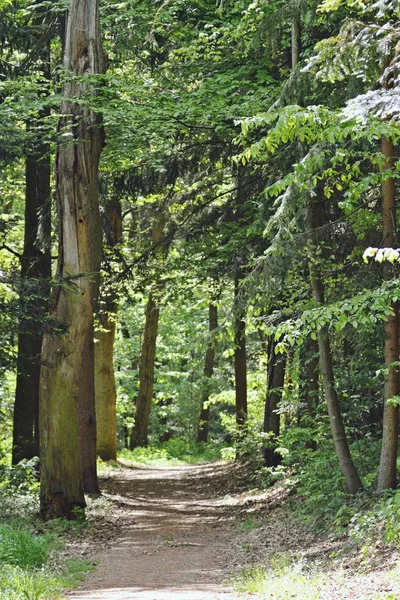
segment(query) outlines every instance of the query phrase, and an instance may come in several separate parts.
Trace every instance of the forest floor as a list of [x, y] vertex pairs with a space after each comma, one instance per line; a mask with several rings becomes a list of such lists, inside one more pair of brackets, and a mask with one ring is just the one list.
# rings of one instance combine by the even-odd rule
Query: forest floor
[[[101, 482], [104, 494], [99, 515], [89, 536], [69, 548], [69, 552], [89, 556], [96, 566], [79, 590], [69, 593], [70, 600], [237, 600], [246, 598], [320, 600], [400, 600], [400, 581], [397, 555], [388, 549], [374, 548], [368, 561], [361, 561], [358, 549], [350, 547], [347, 539], [336, 540], [311, 534], [287, 508], [290, 491], [282, 486], [263, 491], [250, 489], [243, 470], [236, 465], [214, 464], [172, 467], [128, 466], [109, 470]], [[263, 583], [255, 587], [243, 586], [244, 582], [257, 578], [257, 572], [262, 573]], [[265, 569], [271, 573], [265, 580]], [[239, 589], [234, 584], [235, 577], [239, 584]], [[246, 591], [240, 592], [240, 583]]]

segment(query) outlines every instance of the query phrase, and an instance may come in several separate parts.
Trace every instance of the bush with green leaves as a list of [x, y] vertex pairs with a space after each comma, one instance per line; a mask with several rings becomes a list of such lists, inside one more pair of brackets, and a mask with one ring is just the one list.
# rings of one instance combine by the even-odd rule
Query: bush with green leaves
[[400, 490], [388, 490], [377, 500], [373, 497], [369, 499], [368, 508], [354, 514], [351, 519], [349, 528], [352, 538], [361, 543], [364, 548], [369, 550], [373, 543], [383, 539], [384, 542], [396, 548], [400, 548]]

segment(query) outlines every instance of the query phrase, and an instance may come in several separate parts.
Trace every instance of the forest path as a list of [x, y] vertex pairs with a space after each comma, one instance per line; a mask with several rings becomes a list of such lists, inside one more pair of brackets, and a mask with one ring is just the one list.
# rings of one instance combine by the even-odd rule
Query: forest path
[[119, 519], [119, 533], [111, 547], [99, 551], [95, 559], [97, 571], [90, 575], [81, 589], [69, 594], [70, 600], [235, 600], [244, 597], [235, 594], [223, 584], [231, 572], [237, 548], [233, 547], [235, 528], [235, 507], [231, 506], [223, 491], [218, 494], [220, 480], [226, 476], [225, 465], [212, 465], [160, 468], [140, 467], [118, 471], [102, 485], [108, 496], [121, 507]]

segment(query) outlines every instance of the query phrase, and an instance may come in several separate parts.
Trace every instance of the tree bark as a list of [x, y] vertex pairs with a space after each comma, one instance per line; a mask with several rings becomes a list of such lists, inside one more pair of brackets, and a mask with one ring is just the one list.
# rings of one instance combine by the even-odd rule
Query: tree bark
[[[159, 311], [158, 300], [164, 285], [161, 279], [156, 284], [154, 293], [150, 291], [146, 312], [144, 335], [142, 345], [139, 372], [139, 389], [136, 402], [135, 423], [131, 434], [130, 447], [132, 449], [139, 446], [146, 446], [148, 442], [148, 432], [150, 417], [154, 383], [155, 361], [157, 335], [159, 318]], [[162, 264], [168, 254], [168, 242], [164, 237], [166, 218], [166, 213], [165, 209], [159, 209], [155, 222], [151, 230], [152, 241], [157, 245], [156, 253]]]
[[218, 325], [218, 307], [210, 301], [209, 308], [209, 335], [210, 333], [209, 343], [206, 351], [204, 369], [204, 374], [205, 380], [202, 397], [197, 435], [197, 442], [202, 443], [206, 443], [208, 440], [209, 426], [209, 416], [210, 410], [207, 404], [210, 394], [210, 380], [213, 374], [215, 353], [215, 335]]
[[239, 432], [243, 432], [247, 419], [247, 364], [246, 349], [245, 326], [245, 310], [240, 294], [241, 290], [240, 283], [244, 277], [237, 268], [235, 274], [234, 292], [235, 296], [235, 321], [234, 325], [235, 329], [234, 343], [235, 347], [234, 356], [235, 384], [235, 397], [236, 421]]
[[[48, 283], [51, 273], [51, 264], [49, 242], [42, 251], [37, 241], [41, 216], [42, 221], [41, 225], [48, 243], [50, 236], [50, 162], [48, 156], [28, 156], [26, 162], [24, 250], [21, 261], [21, 279], [20, 294], [23, 313], [20, 319], [18, 337], [17, 378], [14, 408], [12, 464], [16, 464], [23, 459], [28, 459], [39, 455], [39, 399], [40, 361], [43, 332], [43, 319], [48, 309]], [[42, 148], [44, 152], [48, 149]]]
[[267, 390], [264, 411], [264, 418], [263, 431], [271, 436], [268, 445], [264, 450], [264, 458], [266, 466], [271, 467], [275, 467], [279, 465], [281, 461], [281, 456], [275, 452], [276, 440], [280, 433], [280, 416], [277, 412], [278, 405], [282, 397], [285, 374], [286, 358], [286, 354], [276, 354], [275, 351], [276, 344], [274, 340], [270, 345], [269, 357], [268, 374]]
[[[48, 145], [41, 139], [40, 134], [36, 134], [35, 149], [26, 159], [25, 170], [25, 205], [24, 246], [21, 261], [21, 274], [20, 301], [22, 310], [18, 330], [17, 376], [14, 409], [13, 432], [12, 465], [25, 458], [28, 459], [39, 455], [39, 402], [40, 360], [43, 335], [43, 320], [48, 310], [49, 290], [49, 281], [51, 274], [50, 240], [51, 230], [51, 211], [50, 162]], [[38, 59], [38, 65], [45, 78], [50, 79], [50, 42], [41, 43], [41, 50]], [[38, 9], [37, 16], [33, 19], [34, 31], [32, 35], [36, 43], [39, 43], [41, 34], [34, 32], [41, 29], [46, 20], [48, 9], [44, 7]], [[40, 112], [40, 119], [47, 117], [51, 112], [46, 108]], [[26, 122], [26, 129], [30, 130], [30, 123]], [[41, 235], [41, 243], [39, 243], [39, 231]]]
[[97, 0], [71, 0], [67, 21], [63, 65], [72, 75], [63, 87], [64, 101], [61, 108], [59, 130], [63, 140], [59, 147], [56, 159], [56, 184], [59, 225], [58, 285], [50, 315], [58, 332], [46, 335], [43, 342], [40, 395], [41, 469], [41, 511], [44, 518], [75, 517], [74, 509], [85, 506], [84, 491], [99, 493], [96, 471], [96, 445], [94, 403], [94, 364], [93, 315], [98, 289], [98, 276], [101, 258], [101, 228], [98, 198], [98, 165], [102, 147], [102, 132], [100, 119], [82, 102], [75, 102], [70, 98], [83, 98], [94, 91], [86, 76], [103, 72], [104, 66], [99, 27], [99, 10]]
[[[331, 429], [335, 448], [339, 461], [342, 473], [345, 479], [347, 489], [350, 494], [356, 494], [362, 487], [362, 483], [352, 459], [345, 431], [338, 397], [335, 389], [332, 357], [331, 353], [329, 335], [325, 327], [319, 330], [317, 336], [318, 340], [319, 358]], [[310, 278], [313, 298], [316, 305], [324, 305], [324, 288], [322, 280], [313, 260], [311, 260], [309, 265], [310, 271]], [[321, 220], [319, 212], [320, 208], [320, 204], [312, 203], [310, 209], [311, 214], [310, 225], [311, 231], [315, 230], [320, 224]], [[312, 234], [310, 246], [314, 256], [317, 245], [314, 233]]]
[[[396, 465], [398, 446], [398, 435], [399, 431], [398, 420], [398, 406], [388, 401], [393, 398], [400, 395], [399, 364], [392, 364], [399, 361], [399, 308], [397, 302], [391, 305], [393, 314], [389, 316], [385, 324], [385, 338], [384, 347], [385, 365], [387, 373], [385, 377], [383, 423], [382, 446], [380, 461], [378, 481], [378, 491], [396, 487]], [[394, 178], [390, 177], [382, 185], [383, 247], [393, 247], [396, 242], [396, 191]], [[384, 169], [392, 169], [394, 165], [394, 147], [392, 141], [382, 137], [382, 151], [385, 157]], [[388, 264], [384, 266], [384, 277], [387, 281], [392, 277], [391, 268]]]
[[[115, 291], [106, 286], [100, 303], [99, 322], [99, 329], [95, 335], [96, 340], [94, 349], [95, 355], [95, 397], [97, 444], [97, 454], [103, 461], [116, 460], [117, 454], [116, 407], [116, 387], [113, 362], [117, 306]], [[107, 215], [108, 245], [112, 247], [121, 242], [122, 238], [122, 218], [120, 202], [116, 200], [109, 203], [106, 209]]]
[[300, 12], [298, 8], [294, 7], [292, 16], [291, 33], [291, 50], [292, 70], [298, 65], [301, 48], [301, 21]]
[[130, 448], [133, 449], [139, 446], [146, 446], [148, 442], [148, 430], [154, 383], [155, 358], [156, 344], [159, 316], [159, 307], [157, 306], [152, 293], [150, 293], [146, 309], [146, 315], [144, 335], [142, 346], [139, 372], [140, 372], [139, 390], [136, 405], [135, 422], [130, 441]]

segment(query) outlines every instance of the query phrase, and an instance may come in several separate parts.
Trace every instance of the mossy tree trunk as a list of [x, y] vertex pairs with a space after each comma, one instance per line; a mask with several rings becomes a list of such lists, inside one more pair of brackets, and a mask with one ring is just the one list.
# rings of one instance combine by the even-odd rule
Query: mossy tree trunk
[[67, 20], [63, 65], [71, 75], [63, 87], [64, 101], [61, 108], [59, 130], [64, 141], [59, 146], [56, 161], [56, 182], [59, 228], [58, 278], [60, 285], [56, 290], [50, 314], [56, 330], [46, 335], [43, 342], [40, 396], [41, 502], [41, 511], [44, 518], [75, 517], [74, 509], [85, 506], [84, 492], [97, 493], [94, 397], [94, 362], [93, 315], [98, 289], [98, 279], [101, 257], [101, 227], [98, 200], [98, 165], [102, 147], [102, 134], [101, 121], [84, 102], [73, 102], [72, 98], [82, 98], [93, 93], [93, 85], [87, 76], [103, 72], [104, 66], [99, 27], [99, 9], [97, 0], [71, 0]]
[[[97, 439], [97, 455], [105, 461], [117, 459], [116, 408], [116, 387], [114, 371], [114, 347], [117, 306], [115, 291], [112, 287], [105, 285], [100, 301], [100, 308], [98, 317], [99, 325], [95, 335], [95, 396]], [[119, 200], [113, 200], [107, 204], [106, 211], [107, 219], [106, 228], [108, 233], [107, 242], [111, 248], [122, 241], [122, 221], [121, 206]]]
[[[385, 335], [384, 350], [386, 373], [385, 380], [382, 445], [378, 481], [378, 491], [396, 487], [396, 466], [398, 446], [398, 413], [399, 409], [396, 403], [400, 394], [399, 371], [399, 311], [398, 302], [392, 304], [392, 313], [388, 318], [385, 324]], [[393, 177], [389, 177], [382, 185], [383, 247], [393, 247], [396, 243], [396, 189]], [[385, 169], [394, 169], [395, 153], [392, 141], [382, 138], [382, 152], [385, 157]], [[392, 276], [392, 270], [390, 265], [384, 265], [384, 278], [388, 281]]]

